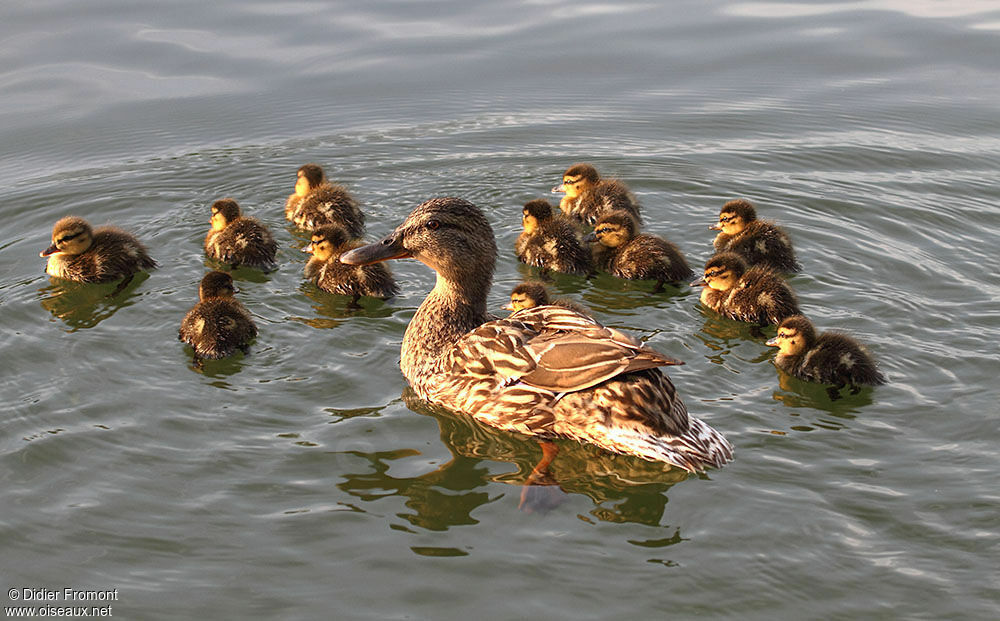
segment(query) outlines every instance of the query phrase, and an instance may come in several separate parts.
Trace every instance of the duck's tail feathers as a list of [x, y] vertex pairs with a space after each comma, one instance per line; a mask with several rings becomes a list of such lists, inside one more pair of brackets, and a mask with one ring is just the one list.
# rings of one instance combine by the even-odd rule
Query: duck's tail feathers
[[610, 440], [616, 450], [652, 461], [665, 462], [690, 472], [702, 472], [708, 467], [720, 467], [732, 460], [734, 452], [732, 444], [720, 433], [699, 419], [690, 417], [688, 429], [681, 435], [658, 435], [640, 429], [625, 427], [616, 427], [608, 430], [607, 440]]

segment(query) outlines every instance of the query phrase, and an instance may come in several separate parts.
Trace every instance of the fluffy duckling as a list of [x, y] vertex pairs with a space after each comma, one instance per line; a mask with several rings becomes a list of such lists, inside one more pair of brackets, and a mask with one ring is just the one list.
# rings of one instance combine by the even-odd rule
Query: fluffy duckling
[[199, 301], [184, 317], [179, 330], [178, 339], [194, 347], [196, 364], [202, 359], [217, 359], [226, 357], [234, 353], [237, 349], [249, 353], [249, 344], [257, 335], [257, 328], [248, 311], [233, 297], [236, 291], [232, 278], [229, 274], [218, 271], [211, 271], [204, 276], [199, 285]]
[[356, 266], [397, 258], [415, 258], [437, 272], [436, 283], [412, 318], [403, 337], [400, 368], [418, 397], [428, 402], [465, 413], [492, 427], [545, 438], [564, 437], [592, 443], [611, 451], [668, 463], [692, 472], [721, 466], [732, 458], [732, 446], [721, 434], [696, 418], [690, 417], [672, 382], [658, 367], [680, 362], [646, 347], [634, 338], [570, 310], [552, 305], [523, 310], [505, 319], [495, 319], [487, 313], [487, 302], [495, 268], [497, 249], [493, 231], [483, 212], [465, 200], [451, 197], [431, 199], [415, 208], [401, 225], [381, 240], [343, 254], [340, 261]]
[[789, 316], [799, 314], [797, 297], [784, 280], [769, 269], [759, 266], [749, 267], [741, 256], [729, 252], [718, 254], [709, 259], [705, 266], [703, 278], [690, 284], [703, 287], [700, 299], [704, 305], [732, 319], [753, 323], [762, 326], [779, 323]]
[[314, 282], [320, 289], [335, 294], [352, 296], [351, 305], [356, 307], [361, 296], [384, 298], [394, 297], [398, 292], [398, 288], [389, 269], [383, 263], [364, 266], [352, 266], [339, 262], [341, 254], [363, 245], [363, 243], [351, 240], [347, 232], [340, 225], [330, 224], [318, 228], [311, 234], [311, 243], [302, 250], [313, 254], [305, 267], [305, 276]]
[[743, 198], [726, 202], [720, 210], [718, 224], [711, 226], [710, 230], [720, 230], [713, 242], [716, 252], [733, 252], [742, 256], [750, 266], [761, 265], [777, 272], [791, 273], [798, 272], [801, 268], [795, 257], [791, 241], [786, 232], [772, 222], [758, 219], [754, 205]]
[[45, 272], [52, 276], [79, 282], [92, 283], [108, 283], [124, 277], [116, 292], [122, 290], [132, 279], [135, 273], [157, 267], [157, 262], [150, 257], [146, 248], [135, 236], [115, 227], [106, 226], [93, 229], [83, 218], [68, 216], [61, 219], [54, 225], [51, 245], [39, 255], [48, 258]]
[[546, 200], [539, 199], [530, 201], [524, 205], [522, 212], [523, 231], [516, 240], [515, 248], [518, 259], [525, 264], [541, 268], [545, 272], [549, 270], [578, 275], [589, 275], [593, 271], [591, 253], [580, 243], [575, 226], [563, 217], [553, 217], [552, 205]]
[[640, 207], [635, 197], [622, 182], [612, 179], [602, 179], [596, 169], [591, 164], [582, 163], [571, 166], [564, 172], [561, 185], [554, 187], [552, 193], [565, 193], [560, 202], [560, 209], [566, 214], [592, 226], [601, 216], [610, 211], [620, 210], [628, 212], [641, 225]]
[[268, 271], [276, 269], [275, 256], [278, 247], [270, 231], [256, 219], [243, 216], [237, 202], [231, 198], [224, 198], [214, 202], [211, 207], [211, 228], [204, 241], [205, 252], [211, 258], [235, 267], [242, 265]]
[[340, 224], [354, 240], [361, 238], [364, 233], [365, 217], [357, 203], [344, 187], [329, 183], [322, 168], [316, 164], [310, 163], [298, 168], [294, 193], [289, 196], [286, 202], [285, 211], [286, 218], [302, 228], [311, 230], [326, 224]]
[[555, 305], [575, 311], [587, 317], [591, 317], [590, 311], [580, 304], [576, 302], [562, 298], [552, 300], [547, 289], [541, 282], [526, 282], [518, 285], [511, 291], [510, 302], [504, 309], [516, 312], [520, 310], [533, 308], [546, 305]]
[[664, 282], [687, 282], [695, 275], [680, 250], [672, 243], [660, 237], [638, 233], [637, 223], [631, 215], [625, 212], [618, 211], [603, 215], [597, 222], [594, 231], [584, 238], [584, 242], [598, 242], [603, 249], [598, 253], [598, 261], [601, 267], [618, 278], [637, 280], [656, 280], [657, 284], [654, 293], [662, 291]]
[[804, 380], [825, 384], [834, 384], [827, 390], [832, 400], [837, 400], [840, 389], [850, 385], [850, 394], [858, 394], [862, 385], [880, 385], [886, 383], [886, 378], [879, 370], [875, 361], [863, 345], [847, 335], [835, 332], [825, 332], [818, 335], [812, 323], [803, 315], [794, 315], [783, 320], [778, 327], [777, 335], [765, 343], [778, 348], [775, 364], [786, 373]]

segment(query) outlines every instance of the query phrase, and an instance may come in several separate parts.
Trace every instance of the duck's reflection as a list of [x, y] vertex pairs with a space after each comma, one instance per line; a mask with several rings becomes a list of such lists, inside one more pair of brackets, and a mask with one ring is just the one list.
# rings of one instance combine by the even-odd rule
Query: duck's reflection
[[[549, 450], [532, 438], [492, 429], [469, 417], [427, 404], [407, 389], [402, 396], [406, 405], [417, 413], [433, 416], [440, 426], [441, 438], [453, 458], [432, 471], [412, 477], [394, 477], [388, 473], [392, 461], [418, 455], [415, 450], [363, 453], [350, 451], [352, 457], [365, 459], [370, 466], [364, 473], [344, 475], [340, 488], [366, 501], [394, 495], [406, 496], [405, 504], [414, 512], [400, 516], [416, 526], [431, 530], [444, 530], [452, 526], [478, 523], [472, 514], [477, 507], [509, 497], [524, 510], [541, 512], [556, 509], [569, 494], [583, 494], [596, 504], [590, 515], [601, 521], [638, 523], [659, 526], [667, 503], [666, 491], [673, 485], [688, 478], [688, 473], [665, 464], [609, 453], [596, 447], [572, 441], [555, 441], [558, 453], [540, 474], [536, 468]], [[507, 462], [515, 467], [512, 471], [497, 473], [491, 462]], [[514, 486], [512, 494], [492, 492], [497, 482]], [[529, 485], [531, 492], [523, 496], [521, 489]]]
[[136, 297], [135, 291], [150, 275], [146, 272], [138, 272], [119, 292], [117, 283], [100, 284], [75, 282], [58, 278], [50, 278], [50, 284], [39, 289], [40, 305], [55, 317], [61, 320], [73, 331], [95, 327], [121, 309], [132, 305]]

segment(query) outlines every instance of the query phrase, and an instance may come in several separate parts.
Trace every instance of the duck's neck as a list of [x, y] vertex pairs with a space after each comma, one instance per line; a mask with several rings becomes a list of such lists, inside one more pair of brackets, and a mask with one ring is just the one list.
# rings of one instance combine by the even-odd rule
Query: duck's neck
[[401, 370], [419, 394], [422, 381], [444, 370], [442, 366], [452, 347], [463, 335], [491, 319], [486, 310], [487, 297], [492, 274], [485, 278], [468, 278], [461, 281], [448, 280], [439, 274], [434, 288], [425, 299], [410, 322], [405, 333], [401, 353]]

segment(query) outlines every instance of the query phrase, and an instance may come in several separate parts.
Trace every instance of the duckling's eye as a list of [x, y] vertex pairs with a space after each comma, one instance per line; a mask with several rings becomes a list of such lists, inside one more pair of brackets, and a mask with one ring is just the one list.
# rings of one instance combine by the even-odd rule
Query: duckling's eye
[[430, 230], [434, 231], [438, 230], [440, 226], [440, 222], [436, 220], [429, 220], [426, 224], [426, 228]]
[[727, 223], [732, 221], [736, 216], [734, 215], [730, 215], [725, 217], [720, 217], [719, 220], [720, 223]]
[[67, 235], [61, 238], [56, 241], [57, 244], [62, 244], [71, 240], [77, 237], [82, 234], [82, 231], [69, 235]]

